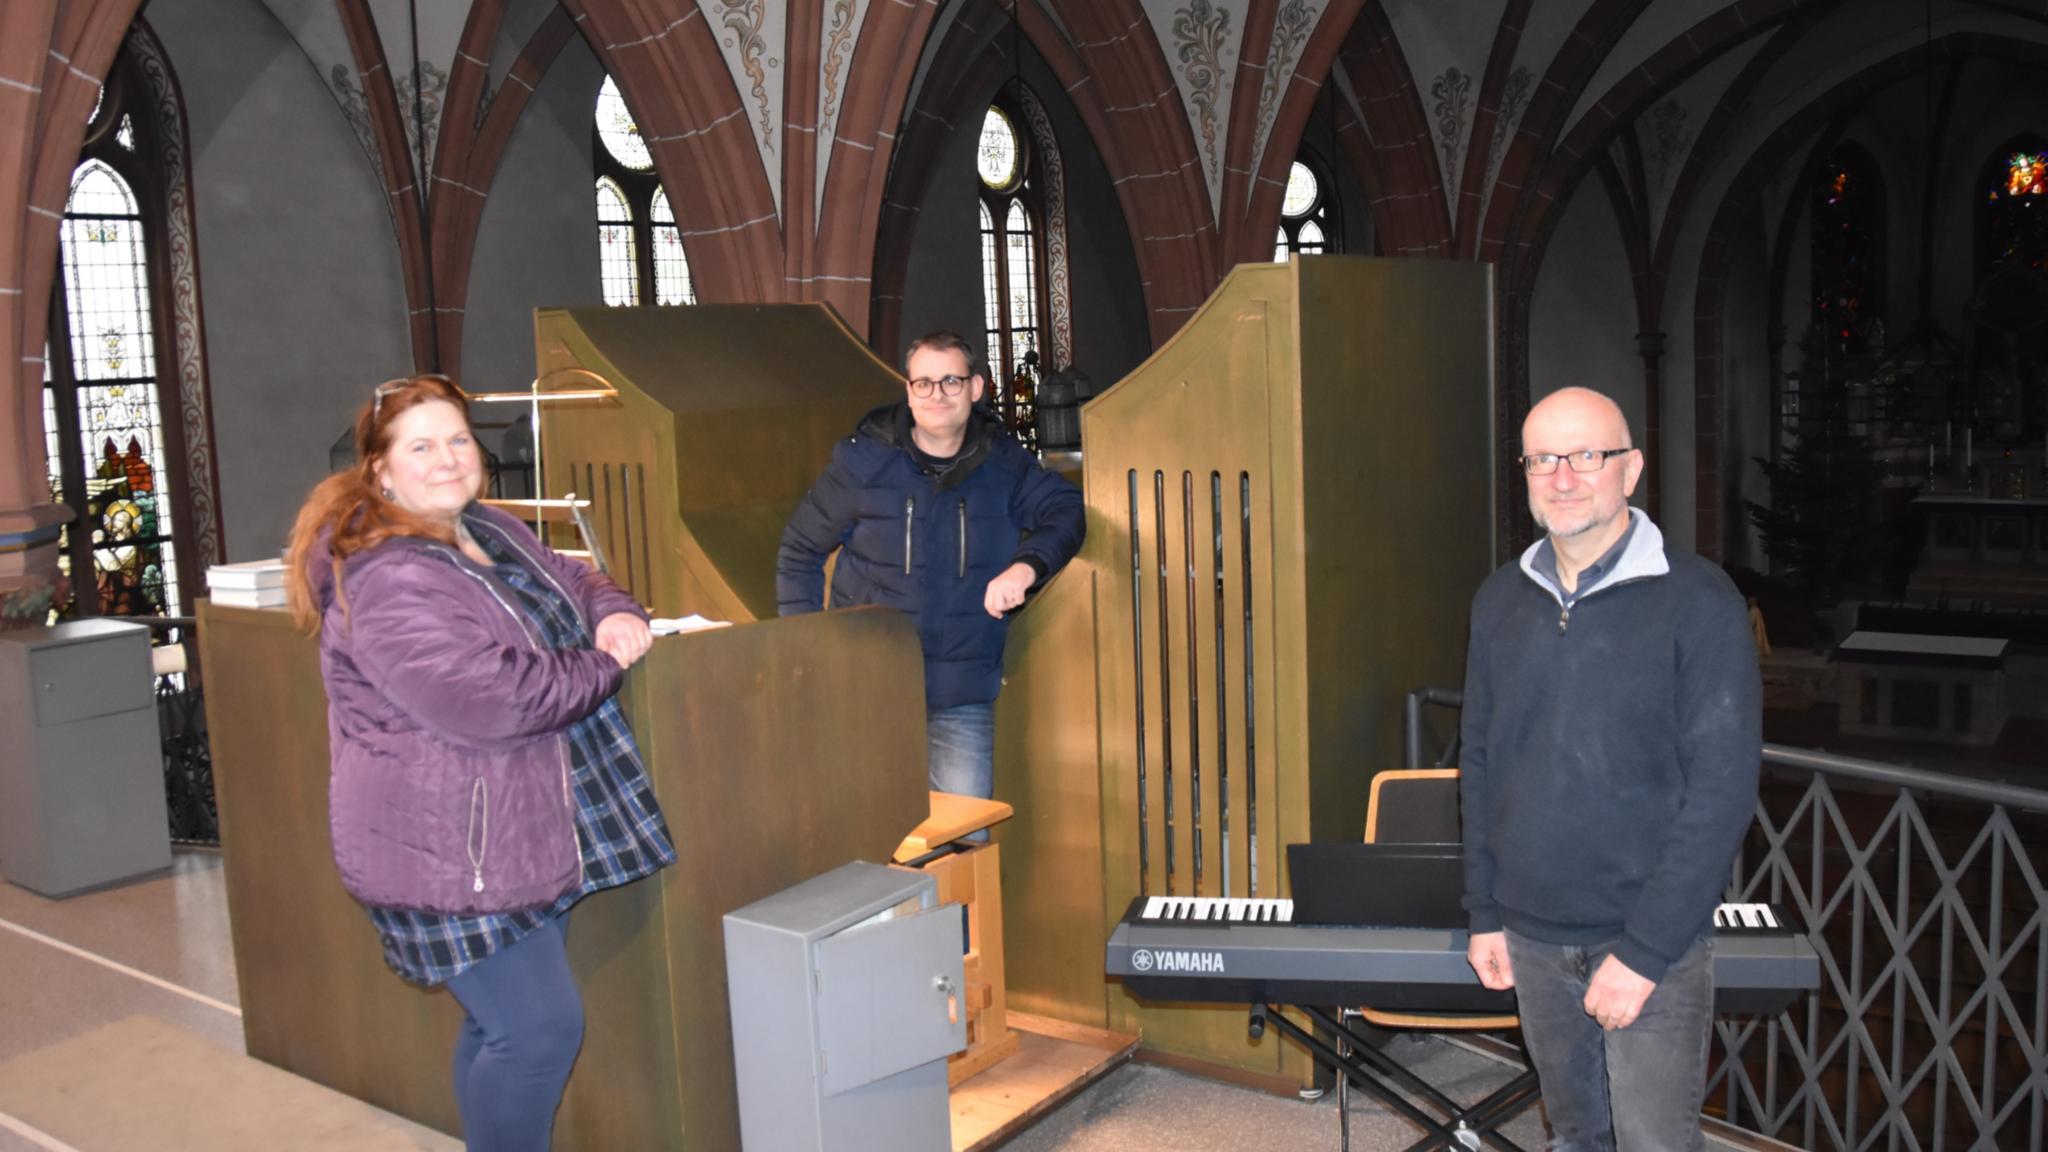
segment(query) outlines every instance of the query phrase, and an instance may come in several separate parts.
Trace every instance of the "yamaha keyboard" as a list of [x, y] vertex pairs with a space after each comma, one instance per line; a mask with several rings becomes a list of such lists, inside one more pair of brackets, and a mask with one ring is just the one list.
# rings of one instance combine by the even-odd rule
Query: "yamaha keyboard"
[[[1293, 923], [1292, 901], [1271, 899], [1137, 897], [1107, 943], [1106, 973], [1120, 978], [1130, 993], [1146, 1000], [1258, 1004], [1368, 1004], [1389, 1011], [1513, 1013], [1513, 994], [1484, 989], [1466, 959], [1469, 934], [1463, 929], [1313, 926]], [[1723, 904], [1715, 912], [1714, 974], [1716, 1012], [1747, 1014], [1777, 1012], [1819, 984], [1819, 963], [1811, 945], [1779, 907], [1762, 904]]]

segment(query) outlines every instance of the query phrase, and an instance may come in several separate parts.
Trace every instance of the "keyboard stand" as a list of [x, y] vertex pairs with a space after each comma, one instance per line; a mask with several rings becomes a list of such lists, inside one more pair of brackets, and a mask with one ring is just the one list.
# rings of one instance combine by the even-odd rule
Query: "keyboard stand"
[[[1495, 1129], [1530, 1106], [1540, 1096], [1534, 1070], [1525, 1070], [1500, 1089], [1469, 1107], [1460, 1105], [1392, 1059], [1322, 1007], [1294, 1006], [1339, 1039], [1335, 1045], [1289, 1019], [1278, 1005], [1257, 1005], [1251, 1010], [1250, 1033], [1256, 1038], [1269, 1022], [1298, 1043], [1318, 1062], [1425, 1131], [1427, 1137], [1409, 1147], [1408, 1152], [1461, 1151], [1483, 1147], [1505, 1152], [1525, 1152]], [[1342, 1148], [1349, 1149], [1348, 1115], [1340, 1117]], [[1426, 1101], [1442, 1118], [1430, 1114], [1411, 1101], [1411, 1095]]]

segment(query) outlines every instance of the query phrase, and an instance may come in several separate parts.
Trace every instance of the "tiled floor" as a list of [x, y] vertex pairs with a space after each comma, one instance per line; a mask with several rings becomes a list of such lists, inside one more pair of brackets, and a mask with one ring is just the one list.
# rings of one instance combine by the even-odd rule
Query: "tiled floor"
[[208, 851], [179, 851], [169, 875], [64, 901], [47, 900], [12, 885], [0, 884], [0, 988], [0, 1062], [134, 1014], [152, 1015], [240, 1052], [242, 1040], [219, 854]]
[[[68, 1049], [73, 1052], [102, 1035], [152, 1035], [172, 1038], [189, 1063], [229, 1070], [230, 1078], [258, 1081], [271, 1073], [243, 1055], [243, 1040], [220, 856], [209, 850], [180, 850], [169, 874], [56, 902], [0, 882], [0, 1152], [126, 1152], [130, 1149], [193, 1147], [208, 1124], [217, 1131], [230, 1085], [220, 1085], [221, 1099], [208, 1099], [213, 1083], [151, 1106], [169, 1113], [190, 1106], [192, 1115], [162, 1114], [162, 1134], [68, 1142], [73, 1132], [146, 1131], [154, 1117], [118, 1118], [90, 1114], [95, 1086], [80, 1085], [79, 1099], [63, 1104], [21, 1089]], [[292, 1081], [346, 1122], [367, 1116], [370, 1127], [393, 1137], [388, 1147], [456, 1149], [460, 1143], [299, 1081]], [[235, 1147], [292, 1147], [294, 1142], [248, 1138], [248, 1129], [264, 1130], [258, 1108], [228, 1124], [244, 1137]], [[107, 1098], [143, 1098], [149, 1085], [124, 1081], [96, 1086]], [[152, 1064], [138, 1077], [171, 1084], [173, 1070]], [[218, 1061], [193, 1044], [219, 1049]]]
[[[57, 902], [0, 882], [0, 1102], [9, 1099], [8, 1068], [35, 1067], [62, 1045], [116, 1026], [131, 1034], [172, 1035], [190, 1055], [195, 1038], [231, 1057], [225, 1068], [244, 1060], [221, 858], [208, 850], [180, 850], [169, 874]], [[1335, 1114], [1329, 1100], [1308, 1104], [1229, 1089], [1161, 1068], [1128, 1068], [1051, 1116], [1012, 1145], [1019, 1148], [1284, 1148], [1334, 1146]], [[121, 1140], [90, 1147], [67, 1143], [64, 1131], [52, 1131], [0, 1106], [0, 1152], [127, 1152], [131, 1148], [171, 1147], [171, 1142]], [[1359, 1148], [1405, 1145], [1414, 1132], [1356, 1102]], [[395, 1137], [392, 1147], [454, 1149], [457, 1142], [386, 1116]], [[1190, 1123], [1193, 1100], [1235, 1115], [1272, 1143], [1245, 1143], [1244, 1133], [1226, 1124]], [[188, 1101], [197, 1114], [230, 1106], [225, 1095], [210, 1100], [202, 1089]], [[1477, 1085], [1504, 1075], [1479, 1061], [1466, 1073]], [[182, 1127], [178, 1116], [165, 1116], [167, 1130]], [[1375, 1125], [1389, 1129], [1376, 1140], [1366, 1135]], [[1212, 1134], [1227, 1143], [1203, 1142]]]
[[[159, 1152], [163, 1150], [396, 1149], [453, 1152], [458, 1142], [249, 1060], [244, 1053], [221, 860], [213, 851], [181, 850], [167, 875], [62, 901], [51, 901], [0, 882], [0, 1152]], [[1337, 1116], [1330, 1096], [1311, 1102], [1264, 1095], [1152, 1066], [1130, 1065], [1118, 1070], [1011, 1141], [1013, 1149], [1115, 1152], [1165, 1149], [1193, 1152], [1336, 1147]], [[1473, 1099], [1506, 1080], [1507, 1068], [1439, 1040], [1402, 1039], [1398, 1059]], [[121, 1070], [97, 1076], [99, 1098], [148, 1114], [118, 1124], [88, 1109], [93, 1096], [82, 1087], [68, 1109], [44, 1105], [71, 1085], [50, 1072], [61, 1056], [79, 1068], [79, 1050], [105, 1051], [112, 1036], [123, 1037]], [[1358, 1149], [1399, 1148], [1414, 1141], [1417, 1130], [1354, 1095], [1352, 1139]], [[1510, 1136], [1525, 1147], [1541, 1146], [1541, 1131], [1533, 1111], [1508, 1126]], [[299, 1126], [310, 1111], [334, 1115], [329, 1138], [315, 1143]], [[135, 1057], [137, 1051], [183, 1053], [177, 1057]], [[212, 1079], [193, 1073], [196, 1065], [219, 1071]]]

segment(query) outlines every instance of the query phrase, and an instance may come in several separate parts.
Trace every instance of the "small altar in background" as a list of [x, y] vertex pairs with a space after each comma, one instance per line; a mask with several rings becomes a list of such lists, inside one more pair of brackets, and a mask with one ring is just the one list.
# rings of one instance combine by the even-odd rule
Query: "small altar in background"
[[1912, 634], [1858, 630], [1845, 639], [1833, 653], [1839, 676], [1839, 730], [1845, 734], [1978, 745], [1990, 745], [1998, 739], [2008, 716], [2005, 687], [2005, 660], [2010, 641], [1997, 638]]

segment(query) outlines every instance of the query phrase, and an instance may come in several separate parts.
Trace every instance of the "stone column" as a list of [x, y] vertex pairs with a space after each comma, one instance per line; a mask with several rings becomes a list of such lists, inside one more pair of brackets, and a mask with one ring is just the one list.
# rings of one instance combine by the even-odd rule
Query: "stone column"
[[[61, 505], [41, 504], [18, 509], [0, 508], [0, 630], [43, 625], [53, 600], [59, 595], [58, 542], [61, 526], [72, 517], [70, 509]], [[25, 452], [15, 457], [28, 464]], [[37, 452], [33, 459], [40, 461], [43, 453]]]

